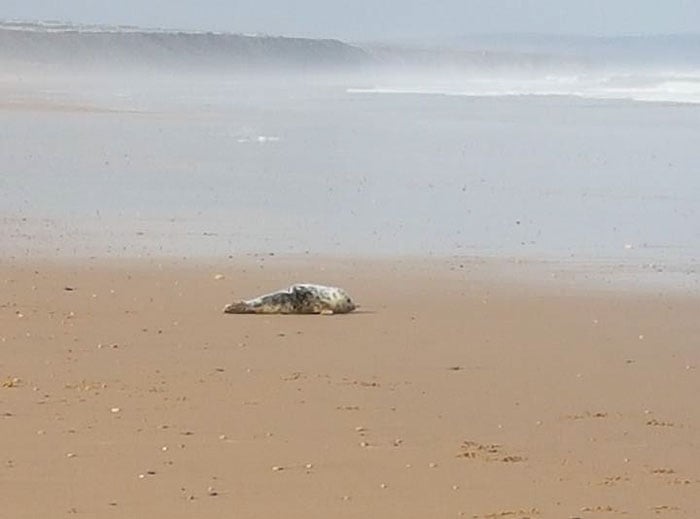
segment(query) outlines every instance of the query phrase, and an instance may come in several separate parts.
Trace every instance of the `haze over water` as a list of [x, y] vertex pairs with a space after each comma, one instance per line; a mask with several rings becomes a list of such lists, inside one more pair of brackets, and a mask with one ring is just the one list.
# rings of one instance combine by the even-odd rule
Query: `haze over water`
[[[257, 252], [380, 255], [467, 255], [587, 261], [604, 259], [627, 263], [673, 266], [693, 273], [700, 250], [700, 147], [700, 70], [692, 55], [670, 65], [661, 52], [654, 63], [641, 66], [638, 54], [627, 52], [603, 63], [584, 53], [575, 60], [532, 51], [420, 51], [371, 46], [359, 50], [373, 61], [363, 62], [352, 47], [342, 49], [343, 62], [319, 70], [305, 62], [299, 71], [276, 62], [245, 73], [213, 63], [197, 69], [190, 55], [162, 70], [149, 70], [148, 63], [124, 63], [125, 58], [77, 63], [61, 58], [48, 63], [17, 54], [25, 49], [10, 37], [32, 35], [13, 29], [2, 34], [16, 54], [3, 58], [14, 65], [0, 75], [2, 99], [0, 214], [4, 254], [217, 256]], [[128, 39], [128, 57], [140, 46], [150, 53], [150, 39], [139, 36]], [[86, 36], [76, 33], [72, 49]], [[320, 53], [313, 45], [298, 52]]]

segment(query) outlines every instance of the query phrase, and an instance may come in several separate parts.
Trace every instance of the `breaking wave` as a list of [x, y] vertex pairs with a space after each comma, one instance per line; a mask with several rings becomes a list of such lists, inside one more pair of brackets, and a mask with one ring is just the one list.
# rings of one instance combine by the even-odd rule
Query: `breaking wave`
[[402, 80], [400, 84], [388, 82], [369, 88], [350, 88], [347, 92], [358, 94], [399, 94], [486, 97], [543, 96], [565, 96], [592, 99], [626, 100], [648, 102], [700, 104], [700, 70], [681, 73], [626, 73], [599, 75], [548, 75], [540, 78], [496, 77], [466, 77], [445, 82], [425, 80]]

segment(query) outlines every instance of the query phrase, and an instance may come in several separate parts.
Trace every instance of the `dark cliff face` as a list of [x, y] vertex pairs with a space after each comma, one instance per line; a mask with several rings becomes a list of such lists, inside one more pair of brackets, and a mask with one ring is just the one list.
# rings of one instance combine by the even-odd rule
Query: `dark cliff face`
[[234, 34], [177, 32], [138, 30], [107, 30], [66, 27], [48, 29], [44, 26], [0, 24], [0, 60], [41, 64], [63, 64], [89, 66], [123, 66], [186, 67], [247, 68], [284, 67], [313, 69], [318, 68], [343, 68], [360, 66], [371, 62], [371, 56], [361, 49], [336, 40], [242, 35]]

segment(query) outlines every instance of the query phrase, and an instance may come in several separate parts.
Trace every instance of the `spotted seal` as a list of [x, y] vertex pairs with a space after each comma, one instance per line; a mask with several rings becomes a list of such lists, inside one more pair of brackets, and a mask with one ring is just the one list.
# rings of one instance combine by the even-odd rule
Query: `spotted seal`
[[337, 314], [348, 313], [355, 310], [356, 306], [350, 296], [343, 290], [339, 288], [312, 284], [294, 284], [287, 289], [260, 296], [251, 300], [236, 301], [225, 306], [224, 313], [237, 314]]

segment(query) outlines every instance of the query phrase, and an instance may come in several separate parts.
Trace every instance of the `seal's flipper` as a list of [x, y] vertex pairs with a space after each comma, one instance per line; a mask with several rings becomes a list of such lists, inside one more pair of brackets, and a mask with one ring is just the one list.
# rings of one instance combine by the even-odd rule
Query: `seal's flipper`
[[228, 304], [224, 308], [222, 312], [232, 314], [242, 314], [255, 313], [254, 309], [245, 301], [239, 301]]

